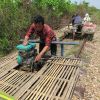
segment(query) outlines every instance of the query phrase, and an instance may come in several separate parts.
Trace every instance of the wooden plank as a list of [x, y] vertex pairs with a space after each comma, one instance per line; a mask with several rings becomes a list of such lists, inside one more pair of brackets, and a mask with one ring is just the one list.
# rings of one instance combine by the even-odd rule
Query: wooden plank
[[[79, 74], [77, 74], [72, 88], [69, 96], [69, 100], [73, 99], [72, 98], [72, 94], [73, 95], [76, 84], [79, 78]], [[76, 69], [79, 70], [79, 69], [80, 68]], [[78, 71], [78, 73], [79, 73], [79, 72]]]
[[[66, 73], [63, 78], [64, 79], [63, 83], [64, 82], [58, 94], [58, 97], [61, 97], [61, 94], [64, 89], [66, 85], [69, 81], [68, 77], [69, 79], [69, 74], [71, 73], [68, 73], [72, 71], [72, 70], [71, 66], [68, 67], [70, 67], [66, 72]], [[65, 77], [68, 76], [67, 78]], [[56, 91], [55, 94], [57, 93]], [[58, 87], [58, 89], [59, 89], [59, 88]]]
[[11, 78], [7, 80], [7, 84], [8, 83], [13, 85], [13, 81], [17, 78], [15, 77], [18, 77], [18, 71], [14, 76], [10, 77]]
[[[53, 99], [53, 95], [55, 96], [61, 87], [61, 85], [64, 85], [64, 81], [59, 81], [59, 84], [55, 86], [55, 89], [54, 88], [52, 94], [50, 95], [51, 98], [50, 99]], [[68, 79], [66, 79], [64, 78], [64, 79], [67, 80], [65, 83], [65, 84], [68, 82]], [[69, 71], [66, 71], [67, 73], [68, 74]], [[54, 91], [54, 90], [56, 90]], [[71, 69], [70, 69], [71, 70]], [[62, 92], [62, 91], [61, 92]]]
[[[45, 76], [41, 76], [44, 78], [40, 81], [39, 85], [36, 86], [34, 91], [36, 91], [32, 93], [34, 94], [32, 95], [33, 97], [36, 93], [38, 95], [40, 91], [44, 88], [45, 84], [47, 84], [49, 82], [50, 78], [51, 77], [43, 77]], [[50, 73], [48, 73], [48, 75], [49, 76], [49, 74], [50, 74], [52, 73], [53, 74], [53, 76], [58, 67], [57, 68], [57, 64], [56, 67], [53, 72], [51, 71], [50, 70], [51, 73]], [[33, 98], [36, 99], [36, 98], [37, 97]]]
[[1, 65], [0, 63], [0, 69], [1, 69], [5, 66], [12, 63], [15, 59], [16, 61], [16, 58], [13, 59], [9, 60], [7, 60], [7, 61], [2, 63]]
[[1, 65], [5, 64], [6, 62], [6, 64], [10, 62], [12, 61], [10, 60], [16, 59], [17, 55], [17, 53], [14, 53], [14, 54], [4, 57], [0, 60], [0, 67], [1, 69]]
[[[19, 72], [20, 75], [19, 76], [16, 76], [16, 75], [18, 75], [18, 73], [16, 73], [16, 75], [13, 73], [13, 75], [12, 74], [10, 76], [6, 77], [6, 80], [1, 83], [4, 84], [3, 88], [2, 88], [6, 92], [10, 94], [13, 95], [13, 93], [14, 93], [19, 90], [18, 89], [20, 89], [22, 85], [22, 86], [25, 84], [29, 81], [29, 79], [33, 77], [33, 74], [30, 73], [27, 74], [27, 78], [25, 72]], [[19, 80], [16, 80], [18, 82], [17, 84], [14, 83], [13, 85], [12, 83], [9, 83], [9, 80], [7, 80], [7, 79], [10, 79], [8, 77], [10, 77], [12, 79], [10, 80], [12, 82], [12, 81], [15, 77], [20, 77], [20, 79]], [[22, 77], [20, 77], [20, 75], [22, 75]], [[12, 76], [15, 75], [15, 77]], [[1, 86], [0, 89], [1, 89]], [[23, 77], [25, 77], [23, 78]], [[13, 77], [13, 78], [12, 78]]]
[[0, 81], [2, 81], [7, 77], [14, 72], [14, 70], [10, 70], [10, 71], [1, 77], [0, 76]]
[[73, 83], [74, 85], [74, 80], [75, 80], [77, 73], [78, 75], [79, 70], [76, 71], [76, 69], [74, 69], [72, 76], [69, 82], [68, 83], [67, 88], [65, 88], [65, 91], [62, 97], [62, 100], [66, 99], [67, 100], [68, 100], [70, 91], [71, 91], [72, 87]]
[[[45, 90], [46, 90], [47, 93], [46, 87], [45, 90], [43, 90], [44, 88], [40, 88], [38, 87], [38, 89], [37, 90], [34, 90], [32, 92], [31, 91], [29, 92], [30, 94], [29, 95], [27, 93], [28, 97], [25, 99], [28, 100], [30, 98], [30, 100], [35, 97], [35, 99], [39, 99], [41, 97], [42, 100], [45, 97], [45, 94], [44, 93], [41, 93], [41, 91], [43, 92], [45, 92]], [[43, 87], [43, 84], [45, 86], [45, 84], [47, 84], [47, 87], [50, 86], [50, 84], [53, 82], [49, 83], [49, 84], [47, 84], [48, 83], [48, 81], [46, 83], [42, 83], [45, 82], [45, 80], [44, 81], [43, 80], [40, 87], [42, 86]], [[39, 90], [40, 92], [38, 92], [38, 95], [36, 91], [38, 91]], [[74, 65], [75, 61], [73, 62]], [[46, 80], [49, 78], [46, 78]], [[36, 92], [34, 93], [34, 91]], [[39, 94], [41, 94], [40, 96]], [[70, 77], [70, 74], [69, 74]], [[48, 77], [51, 78], [51, 77]], [[40, 90], [40, 89], [42, 89]], [[61, 59], [60, 59], [61, 60]], [[71, 72], [70, 73], [71, 73]], [[57, 77], [56, 77], [57, 78]], [[57, 79], [56, 79], [57, 80]], [[68, 80], [67, 81], [68, 81]], [[48, 88], [47, 88], [48, 89]], [[34, 95], [33, 95], [34, 94]], [[44, 95], [44, 96], [43, 95]], [[50, 97], [50, 96], [49, 97]], [[24, 100], [24, 99], [23, 100]]]
[[[42, 79], [43, 79], [43, 77], [41, 77], [41, 79], [35, 85], [33, 85], [33, 87], [32, 86], [30, 91], [29, 94], [27, 93], [28, 97], [31, 91], [31, 90], [35, 89], [39, 84], [44, 81]], [[48, 70], [46, 70], [46, 73], [43, 73], [43, 74], [46, 74], [47, 72], [48, 71], [48, 76], [50, 73], [49, 73], [50, 70], [49, 71]], [[50, 66], [47, 67], [50, 69], [49, 67], [50, 67]], [[51, 65], [50, 63], [49, 65]], [[24, 96], [25, 98], [27, 98]], [[53, 69], [52, 70], [53, 71]], [[51, 66], [52, 67], [52, 66]], [[24, 100], [24, 99], [23, 100]]]
[[[50, 84], [50, 79], [51, 79], [51, 77], [46, 77], [46, 81], [43, 82], [43, 84], [41, 84], [40, 88], [39, 87], [35, 97], [35, 98], [33, 98], [37, 100], [39, 99], [39, 94], [44, 90], [44, 88], [47, 88], [46, 84]], [[54, 80], [59, 72], [59, 69], [58, 68], [59, 68], [59, 65], [58, 66], [56, 66], [57, 70], [56, 70], [52, 72], [52, 75], [51, 76], [55, 76], [54, 79], [51, 80]], [[56, 72], [55, 71], [56, 71]], [[45, 77], [45, 76], [44, 76]], [[45, 78], [44, 79], [45, 79]], [[34, 94], [35, 94], [35, 93]]]
[[36, 81], [47, 68], [48, 66], [47, 65], [49, 64], [46, 64], [40, 71], [36, 73], [34, 77], [26, 84], [13, 96], [17, 99], [18, 99], [25, 93], [34, 82], [36, 82]]
[[23, 71], [24, 72], [14, 70], [13, 72], [13, 68], [15, 68], [15, 65], [13, 65], [17, 63], [13, 62], [10, 65], [10, 63], [1, 68], [0, 72], [3, 72], [1, 73], [0, 74], [0, 79], [1, 77], [0, 84], [0, 89], [8, 93], [13, 96], [18, 100], [66, 100], [64, 99], [69, 100], [67, 99], [71, 98], [74, 87], [75, 86], [74, 83], [76, 83], [76, 80], [79, 72], [78, 71], [79, 69], [77, 65], [81, 62], [79, 59], [72, 59], [61, 57], [55, 57], [54, 59], [47, 61], [47, 62], [40, 71], [35, 74], [36, 73], [30, 74], [32, 73], [27, 73]]
[[12, 63], [5, 66], [1, 69], [0, 70], [0, 78], [7, 73], [18, 65], [15, 59]]
[[[79, 69], [75, 72], [75, 74], [72, 75], [75, 75], [74, 78], [72, 79], [72, 77], [71, 77], [71, 80], [68, 85], [70, 84], [70, 87], [66, 95], [65, 99], [69, 98], [69, 95], [70, 95], [72, 89], [72, 87], [74, 85], [75, 79], [77, 76], [79, 72]], [[72, 81], [72, 80], [74, 80]], [[70, 83], [71, 83], [71, 84]]]
[[[57, 77], [54, 82], [53, 80], [53, 85], [51, 84], [48, 89], [45, 93], [45, 96], [44, 100], [46, 100], [50, 94], [53, 89], [55, 84], [57, 83], [55, 82], [59, 79]], [[61, 71], [61, 73], [59, 73], [58, 77], [60, 77], [63, 72], [64, 71], [66, 66], [61, 66], [63, 67]]]
[[[14, 72], [9, 75], [7, 76], [9, 77], [6, 77], [2, 80], [3, 82], [7, 80], [17, 73], [18, 73], [18, 70], [15, 70]], [[1, 82], [1, 81], [0, 80], [0, 82]]]
[[22, 81], [17, 84], [16, 85], [13, 89], [8, 92], [12, 95], [16, 95], [14, 94], [17, 93], [22, 87], [23, 86], [28, 83], [29, 80], [33, 78], [34, 74], [31, 75], [23, 79], [22, 80]]
[[[26, 96], [29, 96], [31, 91], [34, 90], [40, 84], [40, 82], [42, 82], [43, 77], [41, 77], [41, 79], [35, 83], [27, 92], [27, 93], [23, 95], [23, 97], [21, 98], [21, 100], [24, 100], [26, 98]], [[47, 67], [47, 69], [40, 75], [41, 76], [42, 74], [46, 74], [46, 73], [44, 73], [46, 71], [47, 72], [48, 71], [48, 74], [50, 74], [49, 71], [54, 69], [49, 68], [53, 66], [51, 64], [47, 64], [48, 67]], [[48, 70], [47, 69], [48, 69]]]

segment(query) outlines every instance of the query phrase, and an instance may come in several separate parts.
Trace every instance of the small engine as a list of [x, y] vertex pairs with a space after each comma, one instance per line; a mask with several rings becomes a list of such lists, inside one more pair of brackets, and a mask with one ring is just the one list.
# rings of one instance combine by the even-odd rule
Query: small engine
[[[35, 49], [36, 45], [35, 43], [29, 43], [29, 44], [25, 46], [21, 44], [20, 44], [16, 47], [18, 51], [17, 62], [20, 66], [21, 64], [21, 68], [19, 69], [26, 70], [33, 71], [36, 66], [36, 64], [34, 64], [34, 60], [37, 54], [37, 50]], [[34, 67], [34, 65], [35, 65], [35, 66]]]

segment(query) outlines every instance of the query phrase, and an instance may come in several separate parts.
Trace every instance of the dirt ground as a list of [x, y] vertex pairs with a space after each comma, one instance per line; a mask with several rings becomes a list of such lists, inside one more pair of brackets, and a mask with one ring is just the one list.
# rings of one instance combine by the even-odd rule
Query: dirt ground
[[73, 96], [73, 100], [100, 100], [100, 27], [97, 27], [97, 28], [96, 32], [94, 36], [94, 40], [90, 42], [87, 42], [82, 55], [83, 55], [83, 62], [84, 62], [82, 67], [80, 73], [79, 81], [77, 83], [77, 87], [76, 85], [75, 91]]

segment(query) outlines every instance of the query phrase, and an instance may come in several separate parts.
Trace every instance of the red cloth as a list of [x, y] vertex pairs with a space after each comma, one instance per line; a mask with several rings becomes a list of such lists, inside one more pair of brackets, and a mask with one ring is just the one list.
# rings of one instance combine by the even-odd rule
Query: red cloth
[[28, 37], [32, 34], [37, 34], [40, 38], [42, 40], [46, 43], [44, 44], [50, 46], [50, 44], [53, 38], [55, 38], [55, 34], [52, 29], [51, 27], [50, 27], [46, 24], [44, 24], [43, 30], [40, 32], [37, 31], [35, 27], [34, 22], [30, 27], [27, 33], [26, 32], [26, 36], [28, 36]]
[[91, 27], [96, 28], [96, 24], [90, 23], [86, 23], [82, 26], [85, 27]]
[[84, 33], [94, 33], [96, 28], [96, 24], [90, 23], [86, 23], [84, 24], [82, 29]]
[[85, 23], [83, 27], [84, 29], [88, 29], [95, 30], [96, 29], [96, 25], [92, 23], [87, 23], [86, 24]]

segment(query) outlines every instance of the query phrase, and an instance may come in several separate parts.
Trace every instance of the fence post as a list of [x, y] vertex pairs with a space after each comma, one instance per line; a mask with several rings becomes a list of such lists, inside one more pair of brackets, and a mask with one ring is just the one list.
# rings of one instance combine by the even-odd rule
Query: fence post
[[61, 56], [65, 55], [64, 54], [64, 44], [61, 44]]

